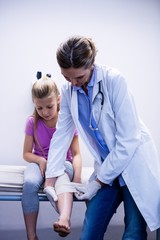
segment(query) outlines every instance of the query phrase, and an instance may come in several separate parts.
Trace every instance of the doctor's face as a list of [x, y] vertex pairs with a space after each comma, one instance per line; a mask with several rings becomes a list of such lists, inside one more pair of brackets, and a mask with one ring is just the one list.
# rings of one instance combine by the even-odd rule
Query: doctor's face
[[72, 68], [72, 67], [67, 69], [63, 68], [61, 68], [61, 73], [64, 77], [66, 80], [70, 82], [72, 86], [81, 87], [84, 85], [85, 85], [90, 81], [93, 69], [94, 69], [94, 65], [90, 66], [92, 67], [86, 69], [82, 67], [83, 68]]

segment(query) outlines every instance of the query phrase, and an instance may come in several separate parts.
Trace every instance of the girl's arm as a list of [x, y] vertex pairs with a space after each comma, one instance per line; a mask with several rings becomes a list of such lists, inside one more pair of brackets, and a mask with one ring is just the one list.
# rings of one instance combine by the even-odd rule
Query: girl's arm
[[31, 163], [34, 162], [32, 163], [37, 163], [39, 165], [42, 175], [43, 176], [44, 176], [46, 168], [46, 159], [43, 157], [37, 155], [33, 153], [32, 154], [33, 148], [33, 136], [25, 135], [23, 150], [23, 157], [25, 161], [26, 159], [26, 161]]
[[71, 144], [70, 148], [72, 153], [73, 163], [72, 161], [74, 173], [73, 183], [74, 182], [80, 183], [81, 181], [81, 176], [82, 164], [82, 160], [80, 152], [79, 142], [78, 140], [78, 136], [74, 136], [72, 141]]

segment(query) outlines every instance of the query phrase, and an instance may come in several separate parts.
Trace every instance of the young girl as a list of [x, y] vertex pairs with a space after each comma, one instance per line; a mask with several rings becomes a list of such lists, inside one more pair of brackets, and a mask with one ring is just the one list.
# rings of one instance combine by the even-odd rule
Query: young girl
[[[23, 154], [23, 158], [29, 163], [25, 171], [22, 199], [22, 205], [28, 240], [37, 240], [36, 226], [39, 208], [39, 203], [38, 192], [45, 179], [45, 173], [49, 147], [52, 136], [56, 130], [56, 126], [60, 102], [60, 97], [58, 89], [54, 81], [48, 76], [41, 78], [34, 83], [32, 89], [32, 98], [35, 109], [33, 115], [29, 117], [26, 124]], [[65, 236], [70, 233], [70, 219], [73, 200], [73, 193], [66, 188], [64, 190], [63, 184], [71, 181], [80, 183], [81, 179], [81, 158], [78, 139], [77, 132], [75, 131], [70, 147], [67, 153], [65, 164], [65, 173], [57, 179], [57, 189], [55, 186], [55, 189], [58, 199], [55, 204], [55, 207], [59, 215], [58, 221], [54, 223], [54, 230], [59, 233], [60, 236]], [[46, 192], [52, 191], [53, 190], [48, 188]]]

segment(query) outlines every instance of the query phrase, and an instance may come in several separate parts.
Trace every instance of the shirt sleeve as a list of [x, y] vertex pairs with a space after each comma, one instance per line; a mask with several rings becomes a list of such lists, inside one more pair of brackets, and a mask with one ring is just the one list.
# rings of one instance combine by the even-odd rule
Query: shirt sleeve
[[26, 122], [25, 131], [26, 136], [27, 135], [32, 136], [34, 135], [34, 119], [31, 115], [30, 118], [29, 116]]
[[56, 131], [54, 135], [51, 140], [49, 149], [47, 165], [46, 172], [46, 178], [58, 177], [59, 176], [63, 174], [65, 169], [64, 164], [64, 163], [66, 159], [67, 151], [73, 138], [75, 131], [75, 125], [71, 114], [70, 107], [71, 97], [70, 90], [63, 87], [61, 93], [61, 99], [60, 110], [56, 127]]

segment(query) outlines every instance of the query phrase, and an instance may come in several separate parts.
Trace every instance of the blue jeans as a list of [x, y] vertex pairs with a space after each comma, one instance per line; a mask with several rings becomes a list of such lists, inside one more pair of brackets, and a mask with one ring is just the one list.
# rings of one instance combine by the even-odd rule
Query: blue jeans
[[24, 213], [29, 213], [38, 212], [39, 210], [39, 203], [38, 192], [40, 187], [44, 181], [44, 178], [43, 178], [39, 167], [38, 164], [34, 163], [29, 163], [24, 173], [24, 180], [22, 198], [22, 208]]
[[122, 188], [122, 194], [124, 203], [125, 219], [124, 217], [125, 227], [125, 232], [124, 232], [122, 240], [146, 240], [147, 238], [147, 233], [146, 228], [147, 226], [145, 221], [137, 207], [126, 185], [123, 187]]
[[147, 238], [146, 223], [140, 212], [137, 207], [127, 187], [128, 186], [120, 187], [118, 181], [116, 180], [112, 187], [108, 186], [102, 187], [98, 192], [94, 198], [87, 202], [87, 210], [86, 210], [84, 222], [80, 240], [92, 240], [94, 239], [99, 240], [103, 240], [104, 235], [107, 229], [107, 227], [112, 217], [122, 200], [124, 201], [125, 217], [124, 219], [125, 223], [125, 231], [122, 240], [146, 240]]
[[95, 239], [98, 240], [102, 240], [106, 231], [108, 225], [113, 215], [116, 211], [117, 207], [118, 207], [122, 200], [121, 191], [121, 189], [119, 185], [118, 179], [116, 179], [113, 184], [112, 186], [107, 185], [103, 187], [97, 192], [96, 196], [89, 201], [87, 203], [87, 210], [86, 210], [84, 222], [80, 240], [91, 240]]

